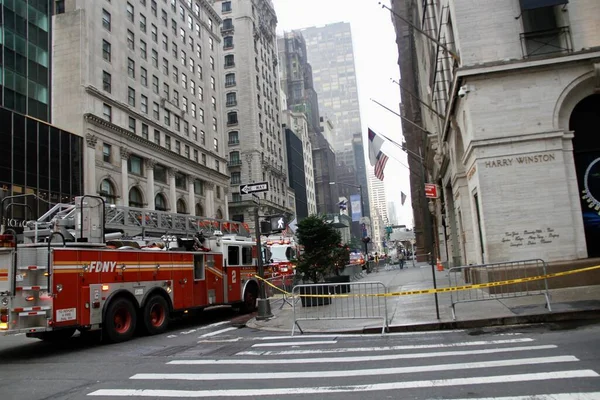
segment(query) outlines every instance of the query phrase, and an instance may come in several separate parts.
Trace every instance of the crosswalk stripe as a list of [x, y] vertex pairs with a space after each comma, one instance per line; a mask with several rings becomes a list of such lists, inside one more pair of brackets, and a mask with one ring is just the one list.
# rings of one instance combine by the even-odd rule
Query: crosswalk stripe
[[[351, 369], [323, 371], [268, 372], [268, 379], [294, 379], [352, 377], [377, 376], [439, 371], [450, 371], [525, 365], [533, 365], [579, 361], [575, 356], [555, 356], [551, 357], [528, 358], [462, 363], [415, 366], [406, 367], [382, 368], [351, 370]], [[129, 379], [138, 380], [192, 380], [196, 381], [207, 380], [261, 380], [265, 379], [265, 373], [245, 373], [142, 373], [134, 375]]]
[[[300, 337], [311, 338], [337, 338], [341, 339], [346, 338], [360, 338], [367, 337], [372, 338], [377, 335], [371, 334], [342, 334], [339, 333], [335, 334], [306, 334], [302, 336], [293, 336], [289, 335], [277, 336], [264, 336], [252, 338], [255, 340], [263, 341], [293, 339]], [[414, 336], [418, 335], [429, 336], [433, 336], [438, 334], [457, 333], [465, 332], [462, 330], [448, 330], [446, 331], [429, 331], [407, 332], [394, 332], [386, 333], [381, 337], [408, 336]]]
[[331, 386], [302, 388], [298, 387], [288, 388], [240, 389], [206, 390], [179, 390], [157, 389], [100, 389], [87, 395], [92, 396], [109, 396], [116, 397], [120, 396], [137, 397], [178, 397], [182, 398], [199, 397], [248, 397], [288, 395], [323, 394], [353, 392], [383, 391], [418, 388], [431, 388], [468, 385], [475, 385], [532, 381], [553, 380], [577, 378], [595, 378], [599, 376], [594, 370], [569, 370], [549, 372], [478, 377], [397, 382], [357, 385]]
[[227, 332], [232, 330], [236, 330], [239, 328], [235, 327], [230, 327], [226, 328], [208, 333], [201, 335], [199, 338], [211, 337], [219, 334]]
[[[517, 396], [505, 397], [483, 398], [478, 399], [480, 400], [600, 400], [600, 392], [591, 392], [587, 393], [583, 392], [577, 393], [567, 393], [545, 394], [538, 394], [534, 396]], [[468, 399], [453, 399], [456, 400], [470, 400]]]
[[303, 341], [287, 342], [265, 343], [258, 343], [251, 346], [252, 348], [259, 347], [268, 347], [291, 346], [297, 346], [312, 345], [331, 344], [335, 344], [338, 342], [335, 340], [328, 341]]
[[330, 349], [285, 350], [281, 351], [244, 351], [236, 353], [236, 355], [250, 355], [254, 356], [277, 355], [296, 355], [307, 354], [330, 353], [364, 352], [387, 351], [439, 348], [450, 348], [468, 346], [482, 346], [504, 344], [524, 343], [534, 341], [530, 338], [520, 338], [518, 339], [508, 339], [484, 341], [459, 342], [455, 343], [422, 344], [418, 345], [403, 345], [393, 346], [371, 347], [342, 348]]
[[540, 345], [538, 346], [527, 346], [484, 349], [457, 351], [437, 352], [370, 356], [340, 357], [308, 358], [276, 359], [211, 359], [175, 360], [166, 363], [173, 365], [212, 365], [216, 364], [227, 365], [234, 365], [243, 364], [248, 365], [269, 364], [298, 364], [321, 363], [338, 363], [361, 362], [379, 361], [403, 359], [409, 359], [428, 358], [450, 356], [462, 356], [521, 351], [527, 351], [544, 350], [557, 348], [557, 345]]

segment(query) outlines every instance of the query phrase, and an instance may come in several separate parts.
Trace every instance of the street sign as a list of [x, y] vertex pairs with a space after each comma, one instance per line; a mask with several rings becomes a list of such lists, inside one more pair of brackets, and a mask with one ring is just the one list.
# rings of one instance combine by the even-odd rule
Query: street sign
[[253, 199], [252, 199], [255, 204], [259, 205], [260, 203], [260, 197], [258, 195], [254, 194], [252, 194]]
[[240, 185], [239, 188], [241, 194], [248, 194], [261, 192], [265, 192], [269, 190], [268, 182], [260, 182], [256, 183]]
[[438, 191], [438, 187], [436, 184], [426, 183], [425, 186], [425, 194], [426, 198], [434, 198], [434, 199], [439, 197]]

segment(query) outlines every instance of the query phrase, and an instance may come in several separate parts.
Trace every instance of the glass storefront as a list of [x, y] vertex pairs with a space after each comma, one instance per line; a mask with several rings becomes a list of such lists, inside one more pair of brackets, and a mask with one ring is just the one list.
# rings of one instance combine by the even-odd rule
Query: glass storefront
[[[38, 199], [32, 196], [24, 197], [20, 200], [4, 201], [5, 216], [16, 221], [27, 219], [35, 219], [44, 214], [55, 203], [69, 203], [74, 201], [74, 197], [83, 194], [83, 138], [31, 118], [13, 112], [4, 108], [0, 108], [0, 187], [0, 199], [10, 196], [30, 194], [36, 195]], [[7, 205], [14, 202], [13, 206]]]

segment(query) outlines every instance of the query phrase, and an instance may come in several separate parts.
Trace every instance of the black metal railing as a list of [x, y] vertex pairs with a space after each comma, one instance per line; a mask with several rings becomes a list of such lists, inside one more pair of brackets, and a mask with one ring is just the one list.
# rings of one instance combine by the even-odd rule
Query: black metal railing
[[521, 45], [524, 58], [539, 56], [550, 54], [565, 53], [569, 53], [573, 51], [573, 46], [569, 27], [567, 26], [541, 31], [525, 32], [520, 34]]

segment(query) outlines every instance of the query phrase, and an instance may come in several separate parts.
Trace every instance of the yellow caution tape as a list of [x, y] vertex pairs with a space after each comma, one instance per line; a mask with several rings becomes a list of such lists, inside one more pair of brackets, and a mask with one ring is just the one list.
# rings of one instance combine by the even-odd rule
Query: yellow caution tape
[[[329, 298], [371, 297], [386, 297], [443, 293], [484, 288], [501, 286], [528, 282], [564, 276], [579, 273], [600, 269], [600, 265], [561, 272], [552, 273], [543, 275], [492, 282], [484, 283], [440, 288], [398, 292], [363, 294], [325, 294], [321, 295], [313, 294], [304, 294], [298, 296], [302, 297]], [[255, 274], [254, 277], [262, 281], [286, 295], [291, 296], [292, 294], [276, 286]], [[328, 284], [333, 286], [337, 283], [332, 283]]]

